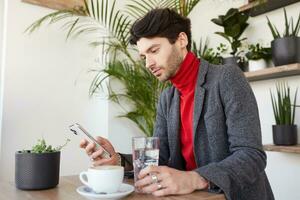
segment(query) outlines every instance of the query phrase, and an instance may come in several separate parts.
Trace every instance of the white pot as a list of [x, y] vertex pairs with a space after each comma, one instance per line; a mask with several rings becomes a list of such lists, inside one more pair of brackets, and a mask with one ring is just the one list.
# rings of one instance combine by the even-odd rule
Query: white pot
[[267, 63], [264, 59], [261, 59], [257, 60], [249, 60], [248, 65], [249, 63], [249, 71], [254, 71], [263, 69], [267, 68]]

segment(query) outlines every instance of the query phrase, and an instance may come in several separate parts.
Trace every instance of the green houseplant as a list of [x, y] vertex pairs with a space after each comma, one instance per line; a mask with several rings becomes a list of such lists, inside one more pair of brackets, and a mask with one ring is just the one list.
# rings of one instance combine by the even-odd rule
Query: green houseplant
[[284, 16], [285, 28], [282, 34], [280, 34], [277, 28], [274, 24], [273, 25], [268, 17], [267, 18], [267, 23], [270, 30], [274, 39], [271, 43], [272, 53], [272, 59], [274, 63], [275, 66], [279, 66], [287, 64], [295, 63], [299, 63], [300, 61], [300, 39], [299, 35], [300, 27], [300, 11], [297, 20], [294, 21], [292, 16], [289, 21], [287, 14], [286, 9], [282, 9], [284, 10]]
[[[133, 22], [153, 8], [170, 8], [174, 9], [183, 16], [187, 16], [200, 0], [140, 0], [142, 1], [129, 0], [124, 11], [120, 10], [116, 8], [116, 0], [111, 1], [107, 0], [84, 0], [86, 6], [69, 10], [57, 11], [43, 17], [32, 24], [26, 31], [33, 32], [43, 24], [50, 23], [64, 22], [67, 38], [76, 37], [80, 35], [94, 34], [91, 45], [98, 46], [104, 50], [103, 59], [105, 62], [105, 69], [93, 70], [96, 74], [91, 84], [89, 94], [92, 95], [101, 91], [104, 82], [108, 77], [120, 82], [124, 85], [125, 90], [121, 92], [113, 89], [111, 80], [107, 86], [110, 100], [120, 105], [125, 101], [133, 104], [133, 109], [129, 111], [124, 109], [124, 114], [120, 117], [126, 117], [135, 123], [145, 135], [150, 136], [153, 134], [154, 124], [156, 113], [156, 105], [160, 94], [162, 90], [170, 85], [170, 83], [160, 83], [149, 71], [144, 68], [144, 62], [137, 56], [135, 47], [130, 46], [128, 41], [129, 35], [129, 30]], [[110, 60], [106, 59], [108, 54]]]
[[266, 68], [267, 66], [267, 60], [268, 62], [271, 58], [271, 48], [267, 47], [262, 47], [258, 42], [257, 44], [253, 44], [249, 45], [248, 51], [245, 56], [248, 60], [248, 63], [249, 71], [254, 71]]
[[294, 94], [294, 100], [292, 101], [291, 95], [290, 88], [287, 83], [280, 82], [276, 84], [276, 93], [274, 94], [270, 91], [273, 110], [274, 115], [276, 124], [272, 126], [273, 134], [273, 140], [274, 144], [279, 145], [292, 145], [297, 144], [297, 125], [294, 124], [297, 94], [298, 88], [296, 90]]
[[[229, 42], [231, 49], [231, 57], [225, 58], [224, 59], [224, 64], [236, 64], [240, 63], [241, 60], [239, 56], [241, 52], [239, 49], [242, 45], [242, 41], [247, 39], [245, 37], [241, 39], [241, 36], [248, 26], [249, 25], [247, 22], [249, 15], [243, 12], [239, 12], [239, 10], [235, 8], [230, 8], [226, 13], [225, 15], [220, 15], [216, 18], [212, 19], [211, 21], [217, 25], [223, 27], [224, 32], [214, 32], [217, 34], [221, 36]], [[239, 65], [243, 70], [243, 65]]]
[[221, 55], [225, 50], [226, 52], [226, 47], [225, 45], [221, 43], [219, 47], [218, 45], [216, 52], [213, 48], [209, 48], [208, 45], [208, 40], [207, 38], [203, 44], [202, 38], [201, 38], [198, 46], [195, 41], [193, 41], [192, 46], [192, 51], [196, 56], [208, 61], [208, 62], [213, 64], [217, 64], [217, 65], [222, 63], [222, 59]]
[[46, 189], [55, 187], [59, 182], [60, 155], [61, 150], [70, 140], [68, 139], [64, 145], [54, 148], [50, 145], [47, 145], [44, 139], [39, 139], [35, 145], [29, 150], [17, 151], [15, 155], [15, 181], [16, 187], [20, 189], [29, 190]]

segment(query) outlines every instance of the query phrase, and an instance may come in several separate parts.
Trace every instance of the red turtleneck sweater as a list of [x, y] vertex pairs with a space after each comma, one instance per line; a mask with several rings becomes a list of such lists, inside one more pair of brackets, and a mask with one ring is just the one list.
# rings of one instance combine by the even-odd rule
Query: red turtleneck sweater
[[196, 165], [193, 148], [193, 122], [194, 100], [194, 95], [198, 72], [200, 61], [192, 52], [188, 52], [175, 76], [171, 78], [171, 81], [175, 87], [179, 90], [180, 94], [180, 105], [181, 127], [181, 135], [180, 135], [182, 154], [186, 162], [186, 170], [192, 170], [196, 168]]

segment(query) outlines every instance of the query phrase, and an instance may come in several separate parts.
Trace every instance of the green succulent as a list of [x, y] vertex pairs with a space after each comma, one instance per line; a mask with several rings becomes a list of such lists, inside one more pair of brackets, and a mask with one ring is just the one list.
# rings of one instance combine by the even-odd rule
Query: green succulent
[[274, 94], [273, 95], [270, 89], [272, 104], [275, 120], [277, 125], [292, 125], [294, 124], [295, 114], [295, 108], [298, 107], [296, 103], [298, 88], [296, 90], [294, 96], [294, 100], [292, 101], [290, 93], [290, 88], [287, 83], [283, 82], [276, 84], [276, 93]]
[[47, 145], [45, 140], [44, 139], [43, 137], [42, 139], [38, 139], [37, 143], [34, 145], [30, 151], [27, 150], [23, 150], [23, 153], [48, 153], [57, 152], [61, 151], [62, 148], [67, 145], [67, 144], [70, 140], [71, 139], [67, 139], [65, 143], [65, 144], [62, 145], [54, 148], [54, 147], [51, 146], [53, 145]]
[[298, 17], [296, 24], [295, 25], [292, 16], [289, 21], [288, 19], [286, 10], [284, 7], [283, 11], [284, 10], [285, 28], [285, 29], [282, 35], [279, 32], [276, 26], [271, 23], [271, 22], [267, 15], [266, 17], [268, 22], [268, 25], [274, 39], [285, 37], [293, 36], [297, 37], [299, 35], [300, 27], [300, 11]]

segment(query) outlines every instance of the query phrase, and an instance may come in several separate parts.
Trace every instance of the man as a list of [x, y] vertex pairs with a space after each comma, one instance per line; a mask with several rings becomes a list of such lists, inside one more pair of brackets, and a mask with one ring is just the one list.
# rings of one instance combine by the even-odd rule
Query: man
[[[145, 59], [146, 67], [161, 81], [171, 81], [174, 85], [162, 92], [157, 108], [157, 114], [154, 135], [160, 138], [160, 147], [159, 166], [147, 167], [140, 172], [136, 186], [140, 188], [142, 192], [151, 193], [156, 196], [163, 196], [173, 194], [187, 194], [196, 190], [207, 189], [212, 192], [223, 192], [228, 200], [270, 200], [274, 199], [267, 177], [264, 171], [266, 164], [266, 155], [262, 149], [260, 124], [256, 100], [251, 89], [242, 72], [236, 66], [219, 66], [210, 64], [203, 60], [199, 60], [191, 51], [191, 33], [190, 20], [169, 9], [154, 9], [135, 23], [131, 29], [130, 44], [136, 44], [142, 59]], [[109, 141], [103, 138], [97, 138], [103, 146], [111, 155], [110, 159], [101, 158], [102, 149], [95, 150], [95, 145], [83, 140], [80, 145], [93, 160], [93, 165], [116, 164], [122, 162], [126, 169], [130, 169], [130, 160], [128, 156], [116, 153]]]

